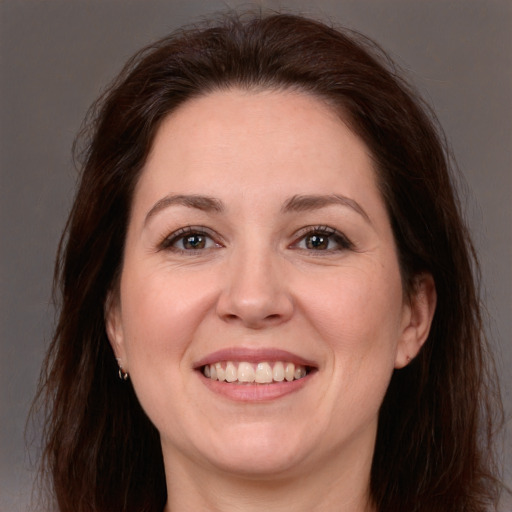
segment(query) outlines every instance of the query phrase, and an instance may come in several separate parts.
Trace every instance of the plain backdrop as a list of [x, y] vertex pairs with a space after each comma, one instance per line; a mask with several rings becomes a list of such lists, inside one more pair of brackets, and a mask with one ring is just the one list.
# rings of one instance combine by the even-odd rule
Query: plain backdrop
[[[505, 442], [506, 482], [512, 482], [512, 349], [511, 345], [512, 319], [512, 205], [512, 2], [508, 0], [333, 0], [244, 3], [235, 1], [73, 0], [0, 0], [0, 399], [0, 511], [11, 512], [27, 509], [34, 474], [29, 454], [37, 456], [37, 443], [31, 443], [27, 451], [23, 435], [27, 413], [34, 393], [44, 351], [51, 335], [53, 312], [50, 297], [53, 263], [57, 243], [72, 199], [76, 178], [70, 148], [88, 107], [134, 51], [179, 26], [209, 12], [240, 6], [262, 5], [266, 7], [292, 9], [359, 30], [378, 41], [395, 58], [437, 112], [467, 182], [465, 209], [481, 259], [485, 290], [483, 298], [490, 317], [489, 334], [497, 351], [509, 430]], [[502, 510], [512, 512], [512, 503], [506, 502]]]

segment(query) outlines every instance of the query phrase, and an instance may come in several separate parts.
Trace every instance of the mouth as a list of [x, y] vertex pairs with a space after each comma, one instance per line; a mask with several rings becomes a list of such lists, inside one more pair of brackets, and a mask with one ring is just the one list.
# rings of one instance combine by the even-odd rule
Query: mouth
[[288, 352], [274, 349], [269, 350], [237, 349], [222, 350], [208, 356], [193, 366], [203, 381], [212, 391], [233, 399], [240, 399], [245, 401], [274, 399], [298, 390], [302, 388], [314, 373], [318, 370], [318, 366], [312, 362]]
[[220, 361], [212, 364], [207, 364], [201, 367], [202, 374], [211, 380], [242, 385], [253, 384], [270, 384], [284, 382], [290, 382], [304, 378], [313, 371], [312, 367], [306, 365], [296, 364], [290, 362], [274, 361], [276, 362], [266, 361], [255, 363], [244, 361], [239, 362], [227, 361]]

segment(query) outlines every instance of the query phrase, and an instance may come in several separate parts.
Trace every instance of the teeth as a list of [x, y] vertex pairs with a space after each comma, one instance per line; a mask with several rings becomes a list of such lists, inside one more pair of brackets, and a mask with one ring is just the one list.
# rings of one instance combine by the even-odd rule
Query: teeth
[[225, 379], [225, 373], [226, 373], [220, 362], [219, 362], [215, 364], [215, 367], [217, 376], [217, 380], [222, 381], [226, 380]]
[[255, 382], [260, 383], [271, 383], [273, 379], [272, 374], [272, 369], [269, 363], [264, 362], [262, 363], [258, 363], [256, 371]]
[[307, 371], [305, 366], [291, 363], [277, 362], [273, 363], [265, 362], [261, 362], [255, 365], [248, 362], [235, 363], [231, 361], [227, 361], [203, 366], [203, 374], [212, 380], [225, 381], [229, 383], [248, 383], [269, 384], [273, 382], [278, 382], [298, 380], [306, 376]]
[[295, 366], [293, 363], [289, 363], [286, 365], [285, 374], [285, 378], [287, 381], [291, 381], [294, 379], [295, 371]]
[[237, 380], [238, 378], [237, 369], [232, 362], [228, 362], [226, 366], [225, 377], [227, 382], [233, 382]]
[[274, 364], [273, 373], [272, 371], [273, 379], [273, 380], [277, 382], [281, 382], [284, 380], [285, 376], [285, 372], [283, 363], [279, 362], [278, 362]]
[[255, 382], [255, 373], [254, 369], [252, 365], [246, 362], [239, 363], [237, 375], [238, 377], [238, 381], [243, 382]]
[[304, 377], [306, 374], [305, 368], [300, 366], [299, 366], [295, 368], [294, 377], [297, 380]]

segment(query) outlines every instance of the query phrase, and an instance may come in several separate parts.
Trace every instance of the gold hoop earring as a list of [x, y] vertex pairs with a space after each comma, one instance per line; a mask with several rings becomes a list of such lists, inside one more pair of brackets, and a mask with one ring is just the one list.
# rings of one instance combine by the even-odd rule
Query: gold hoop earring
[[125, 381], [127, 380], [129, 376], [128, 372], [127, 372], [122, 368], [121, 361], [120, 359], [117, 359], [117, 362], [119, 367], [118, 371], [118, 375], [120, 380]]
[[126, 372], [120, 367], [118, 371], [118, 375], [121, 380], [125, 381], [127, 380], [129, 376], [128, 372]]

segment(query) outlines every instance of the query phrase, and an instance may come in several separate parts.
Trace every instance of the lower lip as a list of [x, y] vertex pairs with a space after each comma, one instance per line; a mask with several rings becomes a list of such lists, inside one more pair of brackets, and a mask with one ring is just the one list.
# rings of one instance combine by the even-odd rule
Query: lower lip
[[305, 377], [290, 382], [286, 381], [266, 384], [249, 384], [245, 383], [241, 384], [223, 382], [205, 377], [202, 372], [198, 372], [203, 382], [209, 390], [232, 400], [246, 402], [259, 402], [275, 400], [298, 391], [304, 387], [310, 380], [315, 372], [308, 373]]

